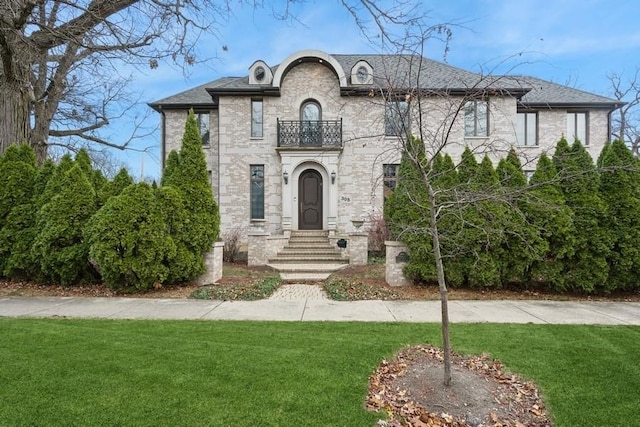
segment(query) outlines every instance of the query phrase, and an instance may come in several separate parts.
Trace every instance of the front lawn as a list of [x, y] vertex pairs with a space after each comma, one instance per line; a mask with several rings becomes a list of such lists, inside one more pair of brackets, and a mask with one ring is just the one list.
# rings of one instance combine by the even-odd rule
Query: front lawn
[[[363, 409], [368, 377], [382, 358], [388, 357], [407, 343], [439, 343], [439, 324], [223, 322], [197, 321], [128, 321], [49, 319], [0, 319], [0, 425], [50, 425], [327, 426], [372, 426], [383, 414], [369, 414]], [[598, 425], [637, 425], [637, 392], [640, 388], [640, 327], [461, 324], [452, 326], [452, 343], [458, 352], [479, 354], [486, 351], [505, 362], [506, 366], [539, 384], [558, 426]]]

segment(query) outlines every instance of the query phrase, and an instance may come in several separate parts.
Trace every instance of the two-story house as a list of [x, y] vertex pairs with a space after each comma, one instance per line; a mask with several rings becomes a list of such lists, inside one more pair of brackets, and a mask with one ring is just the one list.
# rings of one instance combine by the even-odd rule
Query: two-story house
[[620, 105], [614, 100], [535, 78], [514, 76], [500, 77], [484, 76], [414, 55], [330, 54], [314, 49], [294, 53], [275, 66], [258, 59], [250, 65], [248, 76], [224, 77], [149, 104], [162, 115], [162, 156], [179, 147], [188, 110], [194, 109], [199, 123], [214, 194], [220, 205], [222, 232], [238, 226], [262, 230], [267, 235], [288, 237], [296, 230], [327, 230], [330, 236], [344, 235], [355, 230], [352, 220], [367, 219], [371, 212], [381, 211], [385, 189], [394, 188], [403, 137], [408, 133], [421, 136], [428, 148], [435, 149], [442, 145], [456, 160], [466, 145], [478, 152], [491, 152], [494, 158], [500, 158], [513, 146], [521, 156], [526, 170], [535, 170], [535, 159], [543, 152], [553, 153], [556, 142], [564, 135], [570, 140], [578, 137], [595, 159], [609, 135], [611, 112]]

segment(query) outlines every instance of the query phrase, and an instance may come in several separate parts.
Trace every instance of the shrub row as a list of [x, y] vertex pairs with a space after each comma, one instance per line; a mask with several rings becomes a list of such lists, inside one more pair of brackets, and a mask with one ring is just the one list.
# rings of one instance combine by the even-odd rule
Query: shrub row
[[457, 166], [447, 154], [429, 158], [421, 141], [413, 140], [407, 146], [400, 166], [398, 187], [385, 203], [385, 218], [394, 236], [409, 245], [411, 256], [405, 272], [415, 280], [431, 282], [437, 279], [432, 236], [439, 236], [447, 283], [452, 286], [465, 286], [477, 288], [511, 285], [586, 293], [605, 293], [640, 289], [637, 279], [640, 275], [640, 164], [623, 142], [617, 141], [606, 144], [596, 163], [578, 140], [571, 145], [563, 138], [559, 141], [551, 158], [546, 155], [540, 156], [534, 174], [528, 181], [514, 150], [495, 167], [486, 155], [480, 163], [468, 147]]
[[8, 148], [0, 159], [0, 276], [16, 280], [30, 280], [68, 285], [92, 283], [101, 280], [113, 288], [146, 289], [158, 283], [165, 284], [192, 280], [204, 271], [203, 257], [217, 238], [219, 231], [219, 212], [211, 191], [195, 118], [191, 111], [188, 118], [180, 152], [172, 152], [160, 186], [134, 182], [124, 168], [112, 180], [108, 180], [97, 170], [92, 169], [88, 154], [82, 150], [73, 158], [67, 154], [58, 164], [48, 161], [38, 167], [32, 148], [27, 145], [14, 145]]

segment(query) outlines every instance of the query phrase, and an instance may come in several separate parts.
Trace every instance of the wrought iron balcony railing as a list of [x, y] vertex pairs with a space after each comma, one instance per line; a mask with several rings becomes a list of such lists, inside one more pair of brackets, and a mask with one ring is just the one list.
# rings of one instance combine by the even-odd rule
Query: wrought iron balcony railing
[[287, 121], [278, 119], [277, 123], [278, 139], [278, 147], [342, 147], [342, 120], [324, 121]]

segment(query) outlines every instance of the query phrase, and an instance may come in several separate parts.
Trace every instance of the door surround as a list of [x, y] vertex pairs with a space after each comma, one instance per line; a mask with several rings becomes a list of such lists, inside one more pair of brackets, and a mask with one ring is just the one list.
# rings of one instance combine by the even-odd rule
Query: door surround
[[[323, 199], [322, 208], [322, 226], [324, 230], [335, 231], [337, 220], [338, 194], [340, 181], [338, 172], [340, 150], [278, 150], [281, 157], [281, 176], [285, 171], [289, 175], [288, 184], [281, 180], [282, 198], [282, 229], [285, 234], [293, 230], [299, 230], [298, 200], [299, 194], [299, 182], [300, 176], [305, 170], [312, 169], [318, 172], [322, 178], [323, 185], [322, 190]], [[337, 179], [332, 184], [331, 177], [332, 170], [338, 174]]]

